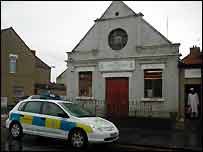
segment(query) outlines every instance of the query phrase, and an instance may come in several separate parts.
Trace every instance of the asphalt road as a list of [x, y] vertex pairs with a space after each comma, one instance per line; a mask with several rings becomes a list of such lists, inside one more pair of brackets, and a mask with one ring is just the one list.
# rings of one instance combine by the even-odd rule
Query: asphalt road
[[[156, 144], [150, 146], [149, 143], [153, 143], [153, 141], [158, 141], [162, 139], [164, 144], [165, 139], [167, 140], [171, 140], [171, 138], [173, 142], [182, 142], [182, 140], [188, 136], [181, 136], [181, 138], [177, 138], [178, 136], [177, 135], [172, 138], [167, 134], [162, 134], [160, 135], [165, 137], [163, 138], [157, 138], [158, 135], [156, 130], [153, 134], [150, 132], [146, 132], [146, 130], [141, 130], [133, 129], [135, 130], [130, 129], [129, 131], [123, 130], [123, 134], [120, 134], [120, 138], [118, 142], [107, 144], [89, 144], [86, 150], [82, 150], [83, 152], [86, 151], [92, 151], [96, 152], [100, 151], [105, 152], [122, 152], [143, 151], [184, 151], [184, 149], [181, 149], [175, 146], [170, 147], [166, 146], [155, 146]], [[25, 135], [24, 136], [21, 141], [18, 141], [11, 138], [8, 133], [8, 129], [5, 128], [5, 119], [3, 116], [1, 119], [1, 151], [62, 151], [75, 152], [76, 150], [71, 148], [67, 143], [65, 140], [61, 140], [57, 139], [41, 137], [37, 136]], [[187, 139], [192, 143], [194, 143], [191, 145], [199, 145], [200, 140], [199, 142], [199, 137], [198, 139], [198, 143], [195, 142], [197, 138], [193, 138], [193, 136], [189, 136], [191, 137]], [[140, 144], [139, 145], [139, 141], [146, 141], [144, 142], [140, 142]], [[198, 150], [195, 151], [202, 151], [196, 148], [194, 148]], [[161, 133], [161, 131], [157, 132]], [[127, 122], [126, 125], [128, 125]], [[136, 136], [134, 135], [137, 134]], [[128, 142], [123, 142], [126, 141]], [[191, 147], [190, 150], [191, 152]]]
[[140, 146], [132, 145], [121, 145], [115, 142], [116, 143], [102, 144], [89, 144], [87, 148], [84, 150], [77, 150], [70, 147], [65, 140], [54, 139], [52, 138], [47, 138], [38, 136], [24, 135], [22, 139], [20, 141], [18, 140], [14, 140], [10, 135], [9, 137], [8, 131], [5, 127], [1, 127], [1, 151], [51, 151], [59, 151], [78, 152], [82, 152], [89, 151], [96, 152], [100, 151], [111, 152], [123, 152], [142, 151], [174, 151], [171, 149], [166, 149], [151, 147]]

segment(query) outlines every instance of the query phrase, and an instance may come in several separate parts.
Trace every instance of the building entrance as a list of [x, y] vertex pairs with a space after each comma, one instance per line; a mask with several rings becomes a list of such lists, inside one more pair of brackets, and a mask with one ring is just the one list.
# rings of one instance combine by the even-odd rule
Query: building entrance
[[107, 111], [107, 115], [110, 117], [127, 117], [128, 115], [128, 107], [129, 91], [128, 78], [106, 78], [106, 95]]
[[[202, 117], [202, 112], [201, 114], [202, 110], [201, 108], [202, 102], [202, 94], [201, 85], [197, 84], [188, 84], [186, 85], [185, 86], [185, 118], [188, 119], [200, 119], [198, 118]], [[198, 117], [196, 118], [191, 118], [191, 110], [189, 110], [188, 101], [188, 95], [190, 91], [191, 88], [194, 88], [195, 91], [198, 95], [199, 100], [198, 113]]]

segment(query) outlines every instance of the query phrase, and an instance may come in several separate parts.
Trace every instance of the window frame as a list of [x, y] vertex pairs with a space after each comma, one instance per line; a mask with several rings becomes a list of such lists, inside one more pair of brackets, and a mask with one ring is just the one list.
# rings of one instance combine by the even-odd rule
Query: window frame
[[9, 54], [9, 73], [13, 74], [17, 72], [17, 61], [18, 55], [14, 54]]
[[[56, 117], [65, 118], [69, 118], [69, 114], [67, 114], [68, 113], [64, 111], [58, 104], [51, 102], [44, 102], [42, 105], [41, 110], [41, 114], [48, 116]], [[64, 114], [65, 115], [67, 116], [66, 117], [62, 117], [57, 115], [53, 115], [44, 113], [43, 109], [45, 105], [46, 104], [52, 104], [56, 106], [60, 109], [61, 109]]]
[[27, 103], [28, 102], [24, 102], [20, 103], [20, 104], [18, 108], [18, 111], [24, 111], [25, 106]]
[[[93, 72], [91, 71], [79, 71], [78, 74], [78, 96], [81, 97], [92, 97], [93, 95], [93, 91], [92, 93], [93, 89], [93, 81], [92, 80], [93, 76]], [[80, 77], [81, 72], [82, 73], [86, 73], [85, 74], [89, 73], [91, 76], [91, 81], [90, 79], [91, 83], [91, 93], [90, 91], [88, 95], [85, 95], [81, 94], [81, 84], [82, 86], [81, 81], [82, 81]], [[87, 86], [89, 86], [88, 83]], [[86, 87], [85, 90], [87, 89]], [[89, 80], [88, 81], [89, 83]]]
[[127, 31], [121, 28], [117, 28], [115, 29], [114, 29], [109, 33], [108, 38], [108, 44], [111, 49], [116, 51], [121, 50], [127, 45], [128, 41], [128, 35]]
[[[161, 99], [163, 98], [163, 69], [159, 68], [152, 68], [150, 69], [146, 69], [142, 70], [144, 71], [144, 98], [147, 99], [147, 98], [156, 99], [158, 98]], [[150, 79], [149, 77], [148, 79], [146, 78], [145, 77], [145, 72], [148, 71], [153, 71], [155, 74], [157, 70], [157, 73], [160, 73], [160, 78], [155, 78], [157, 77], [153, 78]], [[146, 87], [147, 80], [152, 80], [150, 81], [151, 83], [152, 96], [151, 97], [147, 96], [146, 92], [148, 89]], [[160, 90], [158, 91], [160, 91], [158, 96], [155, 95], [155, 91], [157, 89], [153, 86], [157, 86], [153, 84], [155, 83], [154, 81], [158, 80], [162, 80], [160, 81], [161, 83]]]
[[[23, 106], [21, 110], [17, 109], [20, 111], [34, 114], [42, 114], [42, 108], [43, 102], [41, 101], [27, 101]], [[40, 102], [41, 103], [39, 113], [29, 112], [30, 111], [25, 111], [25, 109], [28, 103], [32, 103], [30, 102]], [[18, 109], [20, 107], [19, 105]]]

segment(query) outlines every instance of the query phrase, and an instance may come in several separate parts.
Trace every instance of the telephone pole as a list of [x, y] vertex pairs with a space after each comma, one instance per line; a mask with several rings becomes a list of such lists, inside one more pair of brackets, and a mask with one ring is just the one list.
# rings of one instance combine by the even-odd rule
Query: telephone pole
[[166, 32], [167, 35], [167, 39], [168, 37], [168, 17], [167, 15], [166, 26], [166, 30], [167, 34]]

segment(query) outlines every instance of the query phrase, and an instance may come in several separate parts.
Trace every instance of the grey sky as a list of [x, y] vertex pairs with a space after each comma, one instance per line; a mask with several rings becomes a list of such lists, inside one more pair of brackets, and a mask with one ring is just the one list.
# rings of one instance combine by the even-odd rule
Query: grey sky
[[[56, 79], [56, 77], [66, 69], [66, 65], [64, 61], [66, 58], [66, 52], [72, 50], [88, 31], [94, 23], [94, 19], [102, 17], [101, 16], [111, 3], [111, 1], [59, 1], [61, 2], [53, 1], [32, 1], [28, 2], [22, 1], [1, 1], [1, 29], [7, 28], [12, 26], [19, 35], [31, 49], [36, 50], [36, 55], [50, 66], [54, 65], [56, 67], [52, 71], [52, 81]], [[202, 1], [157, 1], [123, 1], [136, 13], [142, 12], [144, 16], [144, 19], [165, 36], [167, 36], [166, 23], [167, 17], [168, 15], [168, 39], [173, 43], [180, 43], [180, 52], [184, 58], [189, 52], [189, 48], [193, 45], [198, 45], [202, 50]]]

